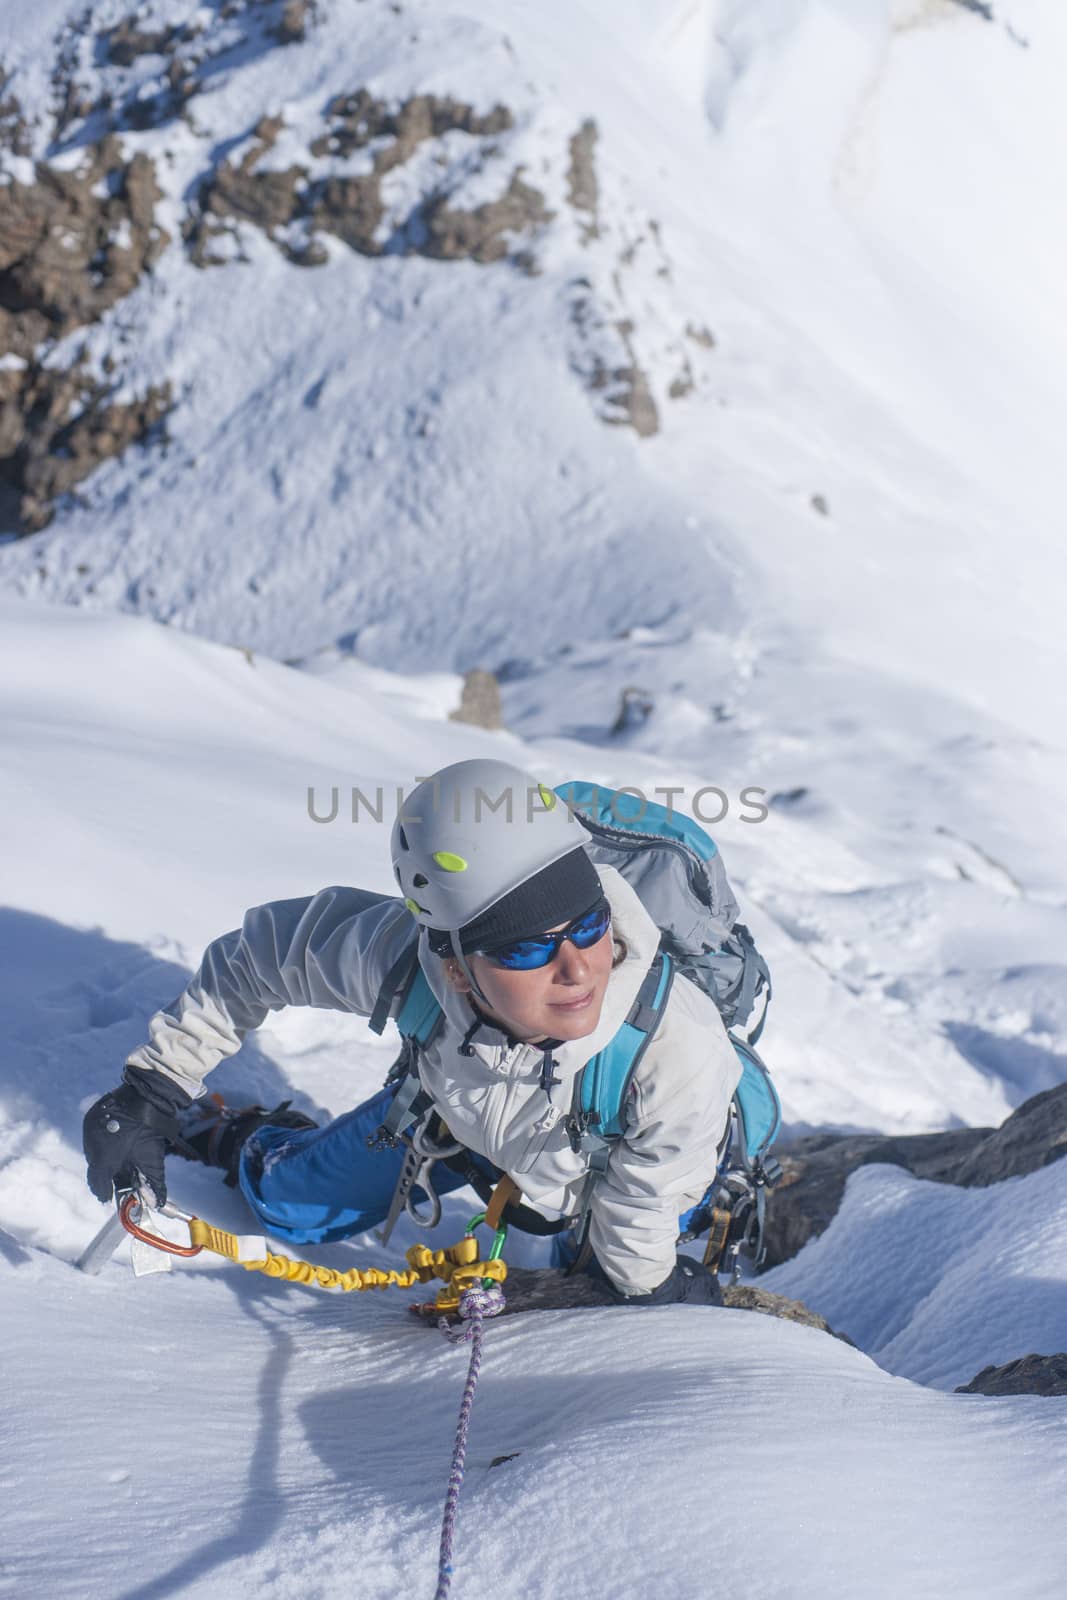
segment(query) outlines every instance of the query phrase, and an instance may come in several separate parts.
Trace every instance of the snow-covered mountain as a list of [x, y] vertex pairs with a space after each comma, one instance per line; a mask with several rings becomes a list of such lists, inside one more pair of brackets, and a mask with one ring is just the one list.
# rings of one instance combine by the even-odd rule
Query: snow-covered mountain
[[86, 274], [136, 285], [98, 315], [101, 284], [65, 316], [21, 257], [3, 269], [47, 313], [40, 327], [7, 295], [9, 361], [65, 367], [79, 351], [116, 406], [164, 392], [166, 439], [133, 449], [80, 483], [44, 536], [5, 548], [0, 573], [7, 589], [139, 612], [287, 658], [344, 638], [377, 665], [492, 666], [663, 619], [774, 638], [787, 619], [812, 654], [837, 653], [968, 701], [1042, 738], [1050, 729], [1063, 670], [1059, 587], [1047, 578], [1059, 546], [1067, 237], [1054, 197], [1067, 177], [1059, 78], [1067, 21], [1057, 0], [826, 0], [540, 4], [366, 0], [97, 3], [50, 2], [5, 17], [10, 194], [40, 159], [71, 181], [116, 126], [119, 152], [98, 164], [94, 187], [120, 196], [138, 159], [137, 201], [98, 221]]
[[[273, 0], [43, 0], [0, 17], [0, 530], [0, 814], [6, 823], [0, 937], [0, 1281], [9, 1534], [0, 1553], [0, 1593], [110, 1600], [427, 1592], [462, 1361], [383, 1296], [316, 1300], [214, 1264], [135, 1282], [122, 1255], [94, 1281], [71, 1266], [104, 1214], [84, 1188], [79, 1119], [213, 938], [253, 904], [345, 881], [391, 890], [384, 826], [347, 822], [346, 801], [471, 754], [505, 755], [547, 776], [676, 788], [714, 834], [776, 985], [763, 1048], [783, 1092], [788, 1131], [986, 1126], [1067, 1076], [1067, 783], [1060, 440], [1066, 420], [1064, 6], [1050, 0]], [[456, 1594], [702, 1597], [756, 1583], [780, 1596], [1055, 1596], [1061, 1588], [1062, 1401], [948, 1395], [985, 1363], [1067, 1346], [1067, 1162], [984, 1190], [957, 1190], [879, 1166], [855, 1173], [832, 1228], [767, 1280], [813, 1305], [862, 1347], [740, 1312], [544, 1313], [492, 1329], [463, 1516]], [[337, 1114], [382, 1079], [394, 1049], [351, 1016], [280, 1013], [211, 1082], [225, 1092]], [[452, 722], [463, 671], [478, 664], [499, 675], [506, 732]], [[248, 1217], [210, 1173], [181, 1169], [180, 1200], [229, 1227]], [[321, 1252], [344, 1265], [400, 1259], [404, 1234]], [[338, 788], [339, 820], [315, 824], [307, 800]], [[470, 1208], [452, 1197], [442, 1232], [460, 1231]]]

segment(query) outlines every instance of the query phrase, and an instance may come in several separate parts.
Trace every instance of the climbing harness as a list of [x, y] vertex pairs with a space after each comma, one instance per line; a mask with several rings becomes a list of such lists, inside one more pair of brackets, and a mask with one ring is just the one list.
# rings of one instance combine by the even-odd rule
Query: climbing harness
[[[417, 1226], [432, 1230], [441, 1220], [441, 1204], [432, 1183], [431, 1173], [435, 1162], [457, 1156], [464, 1147], [449, 1137], [436, 1142], [431, 1137], [428, 1120], [399, 1136], [398, 1142], [407, 1146], [399, 1177], [385, 1221], [376, 1236], [383, 1244], [387, 1243], [401, 1214], [406, 1213]], [[415, 1189], [421, 1189], [427, 1198], [427, 1211], [420, 1210], [415, 1200]]]

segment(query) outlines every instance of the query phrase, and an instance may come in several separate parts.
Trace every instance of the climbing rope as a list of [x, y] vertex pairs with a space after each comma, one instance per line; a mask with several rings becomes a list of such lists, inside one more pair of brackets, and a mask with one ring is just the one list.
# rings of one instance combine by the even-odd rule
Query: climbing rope
[[454, 1332], [443, 1317], [439, 1325], [448, 1338], [455, 1343], [470, 1342], [471, 1350], [467, 1376], [463, 1392], [449, 1474], [440, 1541], [438, 1579], [434, 1600], [448, 1600], [453, 1572], [453, 1549], [460, 1494], [463, 1482], [470, 1420], [482, 1359], [482, 1324], [484, 1319], [499, 1314], [504, 1308], [504, 1294], [495, 1282], [485, 1287], [473, 1286], [464, 1293], [458, 1309], [465, 1326], [461, 1332]]

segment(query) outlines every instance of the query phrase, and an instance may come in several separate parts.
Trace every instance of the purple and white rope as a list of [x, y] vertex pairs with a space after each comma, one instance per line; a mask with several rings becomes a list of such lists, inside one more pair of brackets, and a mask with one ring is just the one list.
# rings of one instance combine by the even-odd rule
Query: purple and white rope
[[488, 1287], [473, 1286], [463, 1293], [458, 1309], [465, 1326], [457, 1333], [443, 1317], [438, 1326], [453, 1343], [471, 1342], [471, 1351], [467, 1377], [462, 1397], [450, 1470], [441, 1531], [438, 1582], [434, 1600], [448, 1600], [453, 1572], [453, 1547], [460, 1492], [463, 1480], [470, 1419], [482, 1359], [482, 1324], [484, 1319], [499, 1314], [504, 1308], [505, 1301], [502, 1289], [495, 1283]]

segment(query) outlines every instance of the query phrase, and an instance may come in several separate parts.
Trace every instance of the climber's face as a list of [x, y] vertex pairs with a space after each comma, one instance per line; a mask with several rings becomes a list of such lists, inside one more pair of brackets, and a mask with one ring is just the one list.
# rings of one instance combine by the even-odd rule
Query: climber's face
[[[472, 954], [467, 958], [479, 987], [488, 1001], [492, 1016], [519, 1038], [532, 1042], [548, 1036], [565, 1040], [583, 1038], [597, 1027], [614, 957], [614, 946], [610, 922], [601, 936], [583, 949], [570, 938], [560, 941], [553, 957], [544, 966], [513, 970], [499, 964], [492, 956]], [[456, 961], [446, 963], [451, 983], [462, 992], [469, 992], [469, 982]], [[576, 926], [580, 919], [571, 924], [561, 923], [545, 932], [556, 933]]]

